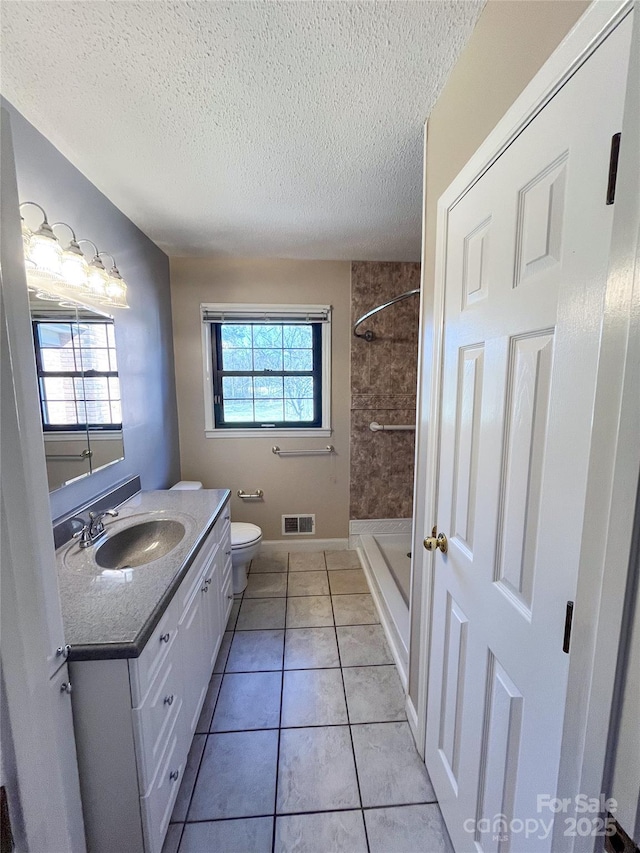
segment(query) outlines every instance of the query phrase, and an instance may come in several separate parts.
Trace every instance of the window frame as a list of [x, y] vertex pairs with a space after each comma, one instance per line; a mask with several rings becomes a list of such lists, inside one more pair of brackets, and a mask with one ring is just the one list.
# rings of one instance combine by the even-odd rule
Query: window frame
[[[332, 435], [331, 420], [331, 306], [325, 305], [258, 304], [252, 303], [202, 303], [200, 308], [202, 331], [202, 345], [205, 421], [205, 434], [206, 438], [283, 437], [307, 436], [327, 437]], [[321, 381], [320, 385], [319, 424], [299, 426], [278, 424], [274, 426], [221, 425], [216, 423], [216, 412], [218, 405], [215, 401], [216, 390], [214, 386], [214, 360], [216, 356], [216, 335], [213, 327], [221, 323], [205, 318], [207, 312], [223, 312], [225, 321], [241, 323], [246, 314], [264, 313], [266, 322], [271, 314], [278, 323], [288, 323], [305, 322], [306, 316], [324, 312], [327, 319], [319, 323], [320, 351], [318, 369]], [[315, 319], [312, 315], [308, 320], [312, 325]]]
[[[115, 326], [113, 319], [108, 317], [98, 319], [90, 318], [84, 318], [72, 320], [64, 320], [53, 317], [37, 317], [32, 320], [32, 332], [36, 365], [39, 404], [43, 434], [50, 436], [86, 432], [99, 433], [110, 433], [121, 432], [123, 428], [122, 422], [96, 423], [91, 421], [73, 424], [54, 424], [46, 423], [45, 414], [45, 408], [46, 404], [43, 391], [43, 380], [47, 378], [57, 378], [82, 379], [84, 388], [84, 378], [119, 378], [119, 370], [99, 371], [95, 369], [66, 371], [49, 371], [44, 369], [42, 358], [40, 337], [38, 329], [39, 326], [58, 322], [67, 323], [71, 326], [81, 323], [107, 325]], [[87, 403], [86, 393], [81, 400]]]

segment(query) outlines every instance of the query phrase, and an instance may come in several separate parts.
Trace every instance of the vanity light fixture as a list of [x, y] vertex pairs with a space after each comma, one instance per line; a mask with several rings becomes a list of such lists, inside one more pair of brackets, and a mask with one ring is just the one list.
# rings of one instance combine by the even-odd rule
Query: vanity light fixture
[[[42, 220], [36, 231], [32, 231], [22, 217], [23, 249], [28, 288], [35, 291], [43, 298], [56, 299], [62, 298], [76, 302], [86, 300], [114, 307], [127, 308], [127, 286], [122, 277], [111, 254], [99, 251], [95, 243], [86, 239], [77, 239], [74, 230], [66, 223], [59, 221], [50, 226], [45, 210], [37, 203], [29, 201], [20, 204], [20, 210], [29, 205], [36, 207], [42, 215]], [[68, 228], [72, 238], [64, 249], [54, 231], [57, 226]], [[89, 262], [80, 247], [80, 243], [88, 243], [94, 252]], [[106, 256], [111, 259], [112, 265], [108, 272], [100, 256]]]
[[114, 257], [108, 253], [104, 252], [100, 252], [97, 257], [104, 256], [111, 258], [112, 266], [108, 272], [108, 281], [105, 286], [105, 292], [108, 303], [118, 307], [128, 307], [126, 298], [127, 286], [120, 273], [116, 265]]

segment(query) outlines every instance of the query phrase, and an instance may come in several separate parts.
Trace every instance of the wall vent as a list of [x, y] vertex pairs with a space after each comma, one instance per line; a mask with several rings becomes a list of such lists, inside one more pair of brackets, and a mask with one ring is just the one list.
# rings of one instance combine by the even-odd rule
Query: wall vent
[[311, 535], [315, 533], [315, 514], [291, 514], [282, 516], [282, 535], [295, 535], [304, 534]]

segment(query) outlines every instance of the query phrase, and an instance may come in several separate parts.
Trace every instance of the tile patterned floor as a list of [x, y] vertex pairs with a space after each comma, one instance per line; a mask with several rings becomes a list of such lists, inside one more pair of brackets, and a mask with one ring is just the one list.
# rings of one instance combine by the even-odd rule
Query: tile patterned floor
[[247, 589], [235, 601], [199, 721], [162, 853], [453, 853], [425, 767], [416, 752], [405, 715], [403, 690], [355, 551], [267, 554], [252, 563]]

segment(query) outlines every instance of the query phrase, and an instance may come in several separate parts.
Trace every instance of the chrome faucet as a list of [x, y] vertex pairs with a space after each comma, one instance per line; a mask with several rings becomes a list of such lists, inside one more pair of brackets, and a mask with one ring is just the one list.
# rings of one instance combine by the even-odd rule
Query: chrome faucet
[[93, 544], [105, 531], [105, 526], [103, 520], [106, 516], [115, 517], [119, 515], [118, 511], [114, 509], [109, 509], [100, 513], [89, 512], [89, 521], [83, 522], [83, 526], [81, 530], [73, 534], [74, 538], [79, 538], [79, 548], [86, 548]]

